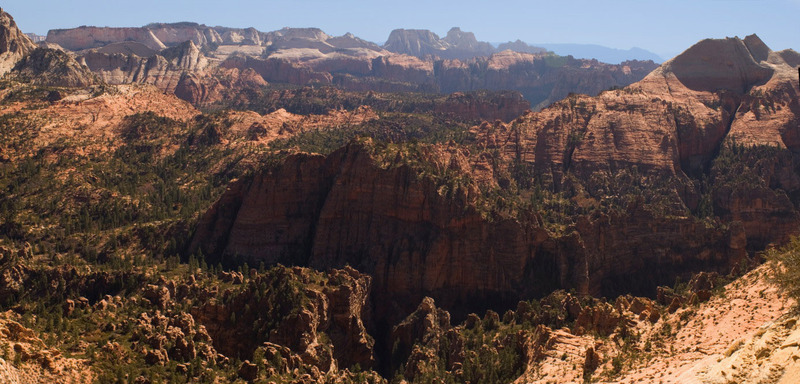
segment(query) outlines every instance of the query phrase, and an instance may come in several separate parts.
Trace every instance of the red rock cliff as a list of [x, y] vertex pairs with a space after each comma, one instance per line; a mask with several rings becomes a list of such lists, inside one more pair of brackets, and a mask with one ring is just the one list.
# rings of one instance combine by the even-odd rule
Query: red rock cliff
[[[675, 73], [675, 59], [635, 85], [594, 97], [574, 96], [538, 113], [531, 113], [509, 124], [485, 124], [475, 128], [477, 154], [452, 146], [414, 147], [418, 152], [391, 151], [376, 143], [353, 143], [327, 156], [294, 154], [276, 168], [234, 185], [201, 221], [192, 246], [215, 258], [240, 257], [324, 268], [351, 265], [373, 276], [377, 312], [388, 316], [429, 295], [449, 309], [476, 310], [563, 288], [574, 288], [587, 293], [612, 295], [624, 292], [652, 295], [656, 284], [673, 284], [674, 278], [702, 270], [728, 271], [746, 256], [746, 248], [781, 241], [800, 224], [795, 198], [800, 186], [790, 160], [756, 163], [771, 170], [746, 189], [730, 168], [711, 169], [710, 177], [717, 183], [711, 193], [703, 192], [694, 175], [708, 170], [727, 137], [753, 144], [779, 144], [794, 149], [797, 126], [797, 86], [787, 81], [789, 71], [796, 72], [774, 53], [766, 52], [774, 74], [744, 94], [739, 89], [707, 91], [691, 90]], [[556, 230], [545, 229], [535, 209], [514, 215], [504, 214], [501, 202], [487, 214], [484, 191], [510, 184], [502, 175], [514, 165], [531, 170], [546, 188], [567, 193], [587, 213], [575, 213], [571, 224]], [[701, 220], [691, 214], [708, 197], [718, 219]], [[634, 197], [613, 204], [623, 204], [620, 210], [592, 210], [624, 195]]]

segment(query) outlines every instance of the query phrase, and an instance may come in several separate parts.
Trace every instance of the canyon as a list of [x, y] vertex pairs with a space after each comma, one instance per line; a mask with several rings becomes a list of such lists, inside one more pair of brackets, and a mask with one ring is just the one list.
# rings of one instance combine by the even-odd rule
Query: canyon
[[498, 49], [455, 27], [443, 38], [424, 30], [395, 30], [383, 47], [348, 34], [334, 38], [315, 28], [287, 28], [271, 32], [186, 23], [152, 24], [139, 28], [84, 27], [52, 31], [38, 46], [17, 28], [11, 16], [0, 11], [0, 58], [9, 64], [0, 87], [0, 382], [291, 382], [295, 383], [482, 382], [792, 381], [797, 375], [797, 302], [781, 279], [800, 247], [795, 237], [800, 227], [800, 115], [799, 54], [793, 50], [773, 51], [755, 35], [703, 40], [665, 63], [631, 62], [615, 65], [554, 55], [520, 42]]
[[[654, 296], [656, 287], [707, 269], [725, 273], [747, 258], [747, 251], [786, 241], [798, 225], [796, 193], [798, 182], [790, 152], [797, 144], [791, 139], [798, 127], [797, 85], [789, 81], [795, 70], [782, 59], [782, 52], [756, 51], [764, 46], [755, 35], [743, 39], [704, 41], [664, 65], [639, 82], [620, 90], [607, 91], [596, 97], [575, 95], [540, 112], [530, 112], [508, 123], [487, 123], [473, 128], [475, 152], [445, 144], [419, 148], [415, 154], [368, 141], [355, 142], [326, 156], [299, 154], [290, 156], [282, 166], [233, 185], [200, 222], [193, 246], [219, 261], [233, 256], [256, 262], [306, 265], [321, 269], [351, 265], [374, 276], [378, 306], [395, 296], [384, 315], [407, 303], [406, 311], [424, 296], [431, 296], [448, 310], [485, 311], [478, 302], [501, 306], [558, 289], [575, 289], [582, 294], [613, 296], [627, 292]], [[611, 196], [642, 188], [642, 196], [623, 203], [622, 210], [588, 211], [555, 233], [544, 229], [540, 213], [522, 207], [512, 215], [502, 212], [481, 213], [481, 190], [509, 190], [511, 167], [522, 168], [528, 178], [541, 180], [540, 188], [572, 195], [583, 206], [602, 206]], [[702, 197], [695, 175], [709, 171], [725, 140], [743, 145], [776, 145], [789, 150], [764, 160], [761, 181], [752, 186], [722, 185], [709, 196], [716, 219], [708, 223], [693, 215]], [[731, 59], [724, 51], [738, 51], [739, 66], [713, 71], [717, 78], [702, 76], [704, 84], [685, 75], [693, 65]], [[765, 99], [774, 104], [763, 109]]]

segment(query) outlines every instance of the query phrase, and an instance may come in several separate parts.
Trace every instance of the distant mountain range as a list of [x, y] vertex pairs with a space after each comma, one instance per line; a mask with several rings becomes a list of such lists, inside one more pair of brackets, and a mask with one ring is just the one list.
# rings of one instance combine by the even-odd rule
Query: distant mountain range
[[599, 61], [612, 64], [617, 64], [625, 61], [634, 60], [640, 60], [642, 61], [651, 60], [657, 63], [661, 63], [666, 60], [658, 55], [642, 48], [634, 47], [626, 50], [613, 48], [592, 44], [533, 44], [538, 47], [541, 47], [558, 55], [565, 56], [570, 55], [578, 59], [596, 59]]
[[300, 85], [329, 85], [352, 91], [449, 93], [463, 91], [490, 90], [517, 90], [537, 110], [565, 97], [570, 93], [596, 94], [605, 89], [624, 86], [640, 80], [658, 66], [650, 61], [629, 61], [622, 65], [560, 56], [518, 40], [496, 46], [476, 39], [475, 34], [454, 27], [443, 38], [428, 30], [414, 29], [394, 29], [383, 46], [359, 38], [351, 34], [332, 36], [317, 28], [289, 28], [268, 32], [259, 31], [253, 28], [243, 29], [215, 27], [186, 22], [173, 24], [156, 23], [137, 28], [82, 27], [49, 31], [43, 46], [72, 51], [76, 60], [108, 84], [149, 83], [197, 105], [207, 105], [227, 99], [213, 89], [225, 90], [218, 85], [231, 81], [226, 71], [235, 70], [244, 75], [240, 80], [256, 88], [268, 83]]

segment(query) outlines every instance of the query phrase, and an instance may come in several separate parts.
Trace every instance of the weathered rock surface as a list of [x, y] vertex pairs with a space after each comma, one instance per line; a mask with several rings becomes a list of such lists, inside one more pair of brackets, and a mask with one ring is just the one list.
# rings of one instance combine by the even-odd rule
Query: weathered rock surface
[[[252, 182], [235, 184], [201, 220], [193, 245], [217, 260], [240, 255], [253, 262], [301, 264], [321, 268], [352, 265], [373, 276], [375, 297], [382, 297], [374, 303], [378, 316], [396, 316], [391, 308], [413, 309], [406, 305], [429, 295], [460, 316], [489, 307], [508, 305], [520, 298], [540, 295], [562, 287], [595, 294], [614, 294], [624, 290], [648, 292], [653, 281], [672, 282], [675, 275], [701, 269], [725, 269], [745, 251], [729, 248], [725, 233], [688, 218], [662, 219], [633, 208], [629, 215], [588, 219], [580, 222], [568, 236], [554, 236], [541, 228], [510, 219], [488, 220], [468, 204], [476, 192], [469, 189], [454, 190], [452, 197], [440, 194], [435, 184], [428, 180], [418, 180], [414, 170], [406, 166], [381, 168], [370, 154], [373, 148], [354, 143], [327, 157], [308, 155], [292, 155], [281, 167], [257, 176]], [[444, 166], [468, 161], [458, 153], [445, 153], [443, 158], [431, 158]]]
[[212, 364], [216, 363], [218, 355], [211, 343], [211, 339], [204, 326], [196, 324], [191, 314], [183, 312], [172, 314], [162, 314], [159, 310], [152, 313], [141, 313], [135, 321], [132, 338], [133, 344], [131, 349], [143, 355], [147, 364], [154, 365], [164, 365], [171, 361], [190, 362], [197, 358]]
[[321, 84], [323, 85], [332, 83], [332, 77], [329, 73], [319, 72], [285, 59], [271, 58], [266, 59], [238, 56], [232, 56], [220, 64], [220, 68], [245, 70], [252, 69], [268, 82], [284, 83], [304, 85], [309, 84]]
[[490, 43], [478, 41], [472, 32], [463, 32], [459, 27], [452, 27], [443, 39], [429, 30], [403, 29], [397, 29], [392, 31], [383, 48], [391, 52], [425, 58], [430, 57], [442, 59], [459, 59], [463, 60], [478, 57], [484, 57], [509, 49], [517, 52], [534, 53], [546, 53], [544, 49], [530, 46], [518, 40], [514, 43], [506, 43], [494, 48]]
[[[771, 67], [775, 75], [745, 95], [737, 95], [734, 90], [717, 92], [692, 90], [681, 83], [676, 73], [693, 73], [694, 63], [683, 66], [684, 62], [721, 60], [718, 53], [702, 51], [692, 48], [653, 72], [640, 82], [621, 90], [607, 91], [596, 97], [573, 96], [541, 112], [527, 115], [507, 127], [481, 127], [479, 135], [487, 135], [487, 147], [498, 147], [510, 157], [519, 156], [521, 160], [548, 173], [557, 185], [569, 169], [586, 180], [597, 171], [608, 172], [636, 164], [640, 172], [677, 175], [694, 173], [706, 168], [726, 137], [746, 145], [778, 145], [793, 149], [798, 143], [794, 140], [800, 108], [796, 101], [797, 87], [788, 77], [796, 71], [773, 53], [769, 53], [770, 60], [759, 65]], [[727, 74], [734, 76], [740, 72], [736, 69]], [[707, 52], [697, 59], [699, 52]], [[752, 42], [758, 38], [748, 37]]]
[[207, 76], [190, 73], [183, 73], [174, 90], [176, 96], [195, 105], [202, 106], [218, 103], [224, 100], [234, 100], [249, 91], [255, 91], [267, 85], [266, 81], [252, 69], [241, 70], [237, 69], [228, 69], [218, 68]]
[[391, 32], [387, 41], [384, 45], [384, 48], [390, 51], [402, 54], [407, 54], [413, 56], [422, 57], [430, 55], [433, 56], [438, 56], [446, 51], [449, 45], [442, 41], [439, 36], [429, 30], [401, 29], [396, 29]]
[[[195, 319], [207, 329], [216, 349], [225, 355], [232, 356], [238, 354], [249, 356], [264, 343], [284, 346], [291, 354], [282, 354], [284, 358], [296, 355], [304, 364], [313, 365], [323, 372], [351, 367], [357, 364], [368, 369], [375, 364], [374, 340], [366, 330], [371, 321], [371, 304], [369, 300], [372, 279], [351, 268], [330, 271], [323, 281], [320, 273], [302, 268], [276, 270], [270, 275], [253, 277], [244, 282], [241, 289], [222, 292], [221, 300], [213, 300], [192, 311]], [[279, 292], [261, 292], [268, 285]], [[182, 290], [191, 292], [193, 287]], [[195, 291], [190, 297], [198, 295]]]
[[439, 113], [464, 119], [485, 120], [492, 121], [499, 120], [509, 122], [521, 115], [525, 112], [530, 109], [530, 103], [525, 100], [519, 92], [499, 92], [491, 94], [481, 94], [456, 92], [451, 94], [441, 103], [435, 105], [433, 109], [434, 113]]
[[664, 68], [671, 71], [683, 85], [692, 90], [712, 92], [723, 89], [745, 94], [752, 86], [764, 84], [773, 74], [772, 68], [766, 64], [770, 51], [768, 47], [755, 35], [750, 35], [743, 40], [738, 38], [727, 38], [723, 40], [713, 39], [708, 39], [701, 41], [667, 63]]
[[97, 82], [95, 75], [86, 67], [80, 64], [65, 52], [53, 49], [45, 48], [38, 48], [17, 62], [12, 71], [12, 75], [37, 85], [63, 87], [86, 87]]
[[10, 311], [0, 314], [0, 346], [4, 352], [0, 360], [0, 382], [11, 384], [50, 383], [86, 383], [93, 382], [96, 378], [94, 373], [85, 366], [85, 360], [64, 357], [60, 351], [48, 346], [34, 331], [19, 324], [20, 316]]
[[[414, 312], [410, 314], [401, 322], [393, 327], [391, 334], [392, 356], [394, 368], [400, 365], [396, 362], [408, 361], [404, 374], [406, 378], [412, 379], [422, 371], [418, 365], [425, 361], [425, 353], [418, 348], [414, 348], [416, 344], [429, 345], [438, 345], [447, 331], [451, 330], [450, 315], [447, 311], [437, 308], [433, 299], [429, 297], [425, 297]], [[457, 355], [464, 352], [454, 348], [450, 353]]]
[[200, 73], [210, 65], [207, 59], [192, 41], [188, 40], [183, 43], [160, 51], [159, 53], [148, 56], [140, 56], [139, 53], [145, 54], [150, 53], [138, 46], [129, 53], [115, 53], [123, 50], [110, 45], [100, 49], [87, 52], [79, 56], [78, 60], [94, 72], [104, 81], [110, 84], [117, 84], [140, 83], [151, 84], [165, 91], [174, 92], [185, 74]]
[[758, 333], [740, 339], [730, 345], [723, 355], [718, 357], [717, 362], [701, 368], [696, 376], [704, 383], [728, 383], [732, 381], [740, 383], [757, 383], [761, 382], [790, 383], [800, 380], [800, 364], [796, 361], [800, 360], [800, 331], [797, 327], [798, 317], [787, 314], [778, 319], [773, 323], [767, 323], [762, 326]]
[[135, 41], [143, 44], [153, 50], [159, 51], [167, 47], [153, 33], [152, 31], [146, 28], [125, 28], [91, 27], [85, 26], [72, 29], [54, 30], [49, 30], [46, 41], [50, 43], [58, 44], [66, 49], [74, 51], [101, 47], [109, 44], [130, 41]]
[[29, 38], [19, 30], [11, 16], [0, 8], [0, 77], [11, 70], [17, 61], [34, 50], [36, 46]]
[[170, 46], [179, 45], [189, 41], [198, 46], [206, 46], [212, 44], [219, 44], [224, 42], [217, 30], [201, 25], [194, 23], [185, 22], [181, 23], [156, 23], [150, 24], [144, 27], [152, 32], [155, 37], [166, 46]]
[[496, 51], [492, 45], [486, 42], [479, 42], [471, 32], [463, 32], [457, 26], [448, 31], [446, 37], [442, 38], [429, 30], [401, 29], [393, 30], [383, 48], [392, 52], [424, 58], [428, 56], [445, 59], [467, 59], [480, 56], [488, 56]]

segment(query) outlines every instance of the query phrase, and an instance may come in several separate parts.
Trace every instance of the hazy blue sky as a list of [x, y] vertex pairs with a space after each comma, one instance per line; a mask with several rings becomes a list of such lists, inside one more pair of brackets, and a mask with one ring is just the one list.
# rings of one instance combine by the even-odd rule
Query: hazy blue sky
[[393, 28], [428, 28], [442, 37], [453, 25], [474, 33], [479, 40], [497, 42], [519, 39], [531, 43], [589, 43], [624, 49], [640, 47], [669, 58], [704, 38], [712, 37], [741, 36], [756, 33], [774, 50], [789, 48], [800, 50], [800, 0], [629, 0], [613, 1], [591, 0], [538, 1], [530, 0], [459, 1], [409, 0], [392, 1], [330, 0], [288, 0], [282, 1], [220, 0], [132, 0], [4, 0], [0, 5], [13, 16], [23, 31], [44, 34], [50, 29], [75, 27], [82, 25], [107, 26], [140, 26], [152, 22], [192, 21], [210, 25], [237, 27], [254, 27], [265, 32], [286, 27], [319, 27], [329, 34], [340, 35], [349, 32], [382, 45]]

